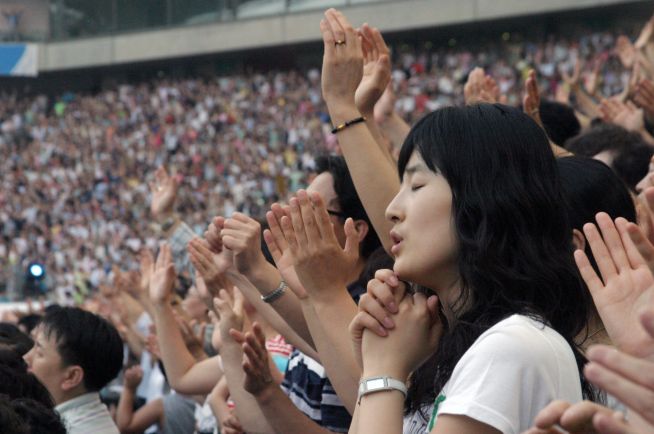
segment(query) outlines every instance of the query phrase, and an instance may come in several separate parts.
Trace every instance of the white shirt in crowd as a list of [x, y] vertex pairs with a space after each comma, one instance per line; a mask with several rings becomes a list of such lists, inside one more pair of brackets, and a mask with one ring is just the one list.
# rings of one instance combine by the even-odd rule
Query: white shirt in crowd
[[481, 335], [461, 358], [455, 367], [451, 377], [437, 397], [433, 405], [425, 409], [426, 419], [417, 413], [406, 416], [404, 423], [404, 434], [429, 433], [434, 426], [439, 415], [445, 414], [466, 416], [491, 426], [505, 434], [518, 434], [531, 427], [537, 413], [554, 399], [560, 399], [574, 403], [582, 400], [580, 376], [573, 352], [568, 343], [557, 332], [537, 321], [522, 315], [514, 315], [499, 322]]
[[106, 406], [100, 400], [98, 392], [92, 392], [75, 398], [57, 405], [55, 409], [60, 415], [66, 427], [68, 434], [120, 434]]

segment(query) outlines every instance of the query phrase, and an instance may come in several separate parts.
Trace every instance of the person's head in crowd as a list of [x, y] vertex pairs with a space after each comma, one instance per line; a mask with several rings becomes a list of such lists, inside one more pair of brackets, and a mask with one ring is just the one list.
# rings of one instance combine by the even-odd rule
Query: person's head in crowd
[[569, 140], [564, 147], [576, 155], [595, 158], [605, 163], [615, 171], [631, 190], [635, 191], [636, 185], [648, 172], [650, 158], [654, 154], [654, 150], [644, 142], [640, 134], [636, 132], [632, 132], [614, 124], [596, 123], [592, 128]]
[[573, 230], [573, 242], [576, 248], [584, 250], [592, 262], [592, 254], [586, 242], [583, 232], [583, 224], [595, 222], [596, 213], [605, 212], [613, 219], [622, 217], [630, 221], [636, 222], [637, 218], [633, 197], [624, 183], [611, 168], [601, 161], [586, 157], [571, 156], [556, 159], [561, 177], [567, 210]]
[[21, 356], [27, 353], [33, 347], [33, 342], [31, 338], [17, 327], [15, 325], [8, 323], [0, 323], [0, 348], [8, 348], [16, 352]]
[[29, 369], [46, 387], [58, 404], [87, 393], [98, 391], [117, 376], [122, 366], [123, 344], [119, 334], [115, 327], [101, 317], [78, 308], [68, 307], [60, 307], [48, 311], [37, 329], [34, 348], [24, 356]]
[[[602, 162], [588, 157], [571, 156], [557, 159], [565, 200], [565, 206], [568, 213], [573, 230], [572, 238], [575, 248], [584, 250], [592, 266], [599, 273], [594, 257], [583, 233], [583, 226], [587, 223], [593, 223], [598, 212], [606, 212], [613, 220], [619, 217], [635, 222], [638, 220], [633, 197], [624, 183], [612, 169]], [[589, 315], [596, 317], [589, 319], [589, 323], [598, 319], [593, 301], [589, 298]], [[586, 334], [582, 332], [581, 338], [584, 339]]]
[[[387, 217], [395, 223], [393, 233], [395, 260], [394, 270], [399, 279], [437, 291], [444, 310], [453, 320], [448, 322], [435, 354], [413, 374], [408, 399], [409, 411], [416, 411], [433, 402], [436, 393], [444, 387], [459, 360], [481, 334], [500, 321], [514, 314], [529, 316], [548, 324], [568, 342], [575, 352], [581, 371], [583, 359], [573, 340], [584, 329], [587, 316], [588, 297], [573, 260], [572, 231], [567, 214], [561, 206], [563, 195], [555, 159], [544, 131], [519, 109], [501, 105], [480, 104], [472, 106], [443, 108], [427, 115], [414, 126], [403, 144], [398, 164], [402, 184], [399, 192], [386, 209]], [[586, 396], [592, 396], [594, 391], [585, 381], [583, 387]]]
[[29, 314], [24, 316], [19, 319], [17, 324], [19, 329], [25, 334], [30, 335], [33, 330], [38, 324], [40, 321], [42, 316], [38, 314], [32, 313], [34, 314]]
[[0, 351], [0, 394], [6, 395], [12, 399], [24, 398], [37, 401], [50, 408], [54, 406], [53, 400], [50, 394], [43, 384], [32, 374], [27, 371], [27, 366], [21, 356], [14, 352], [6, 349]]
[[22, 419], [13, 407], [10, 398], [0, 394], [0, 432], [4, 433], [19, 434], [30, 434], [28, 423]]
[[343, 226], [347, 218], [352, 218], [356, 229], [360, 236], [360, 253], [362, 258], [368, 258], [376, 249], [380, 247], [381, 243], [374, 229], [357, 193], [346, 163], [344, 157], [331, 155], [329, 156], [321, 156], [316, 159], [316, 176], [306, 190], [310, 192], [318, 192], [326, 203], [330, 215], [334, 223], [334, 229], [340, 244], [344, 246], [346, 237]]
[[58, 413], [52, 408], [50, 408], [37, 401], [29, 399], [18, 399], [12, 401], [11, 404], [16, 414], [28, 425], [28, 434], [67, 434], [66, 428]]
[[573, 109], [568, 105], [553, 101], [546, 100], [542, 100], [539, 107], [539, 111], [542, 122], [549, 139], [557, 145], [564, 146], [567, 140], [578, 135], [581, 130], [581, 125]]

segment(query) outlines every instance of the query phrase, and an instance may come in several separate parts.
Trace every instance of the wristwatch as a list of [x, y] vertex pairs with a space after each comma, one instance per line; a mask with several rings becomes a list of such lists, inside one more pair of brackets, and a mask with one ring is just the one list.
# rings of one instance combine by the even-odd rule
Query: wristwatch
[[363, 379], [359, 382], [358, 397], [359, 402], [363, 396], [382, 391], [389, 391], [396, 390], [401, 392], [406, 398], [408, 390], [404, 382], [387, 376], [380, 376], [376, 377], [371, 377]]

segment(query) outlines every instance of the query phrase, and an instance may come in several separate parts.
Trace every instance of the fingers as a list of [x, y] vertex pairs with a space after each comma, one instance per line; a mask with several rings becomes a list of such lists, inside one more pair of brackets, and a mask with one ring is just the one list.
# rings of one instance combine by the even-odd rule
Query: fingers
[[635, 244], [631, 239], [628, 232], [629, 223], [625, 218], [620, 217], [615, 220], [615, 226], [619, 233], [621, 241], [624, 247], [628, 262], [631, 268], [637, 268], [645, 264], [645, 261]]
[[637, 434], [635, 430], [634, 432], [625, 422], [623, 417], [615, 417], [617, 416], [601, 413], [603, 414], [597, 414], [593, 419], [593, 427], [597, 430], [598, 434]]
[[604, 213], [597, 213], [596, 220], [609, 253], [614, 263], [618, 270], [629, 267], [629, 261], [621, 238], [615, 224], [608, 214]]
[[372, 330], [381, 336], [383, 335], [377, 332], [382, 328], [387, 329], [391, 329], [395, 327], [395, 324], [387, 310], [374, 298], [368, 294], [361, 295], [359, 302], [359, 310], [367, 312], [372, 317], [379, 323], [374, 325]]
[[538, 413], [534, 421], [534, 423], [537, 428], [544, 429], [550, 428], [559, 422], [561, 417], [566, 410], [572, 405], [567, 402], [558, 400], [551, 403]]
[[606, 283], [609, 278], [614, 276], [617, 272], [616, 266], [609, 252], [607, 245], [600, 235], [596, 225], [589, 223], [584, 225], [583, 230], [600, 273], [603, 282]]
[[379, 321], [365, 311], [362, 310], [357, 313], [350, 324], [349, 329], [351, 337], [355, 340], [361, 340], [363, 333], [365, 329], [369, 330], [381, 337], [385, 337], [389, 335], [384, 327], [380, 325]]
[[592, 420], [596, 414], [601, 413], [612, 415], [613, 411], [610, 409], [601, 405], [588, 401], [583, 401], [572, 406], [565, 411], [561, 417], [560, 424], [563, 428], [570, 432], [585, 432], [592, 431]]
[[311, 201], [314, 207], [315, 217], [320, 235], [321, 238], [333, 243], [337, 242], [336, 237], [329, 214], [322, 198], [318, 193], [313, 193], [311, 196]]
[[[623, 376], [599, 363], [593, 361], [586, 365], [584, 369], [584, 373], [587, 379], [598, 387], [610, 394], [647, 420], [654, 424], [654, 393], [651, 388], [647, 388], [628, 379]], [[651, 366], [649, 371], [640, 374], [651, 376]]]
[[[404, 297], [404, 292], [400, 288], [399, 282], [392, 270], [378, 270], [375, 274], [375, 278], [368, 283], [368, 293], [380, 303], [389, 313], [397, 313], [399, 301]], [[384, 276], [390, 274], [387, 281], [383, 281]]]
[[623, 377], [648, 389], [654, 390], [654, 375], [648, 375], [654, 367], [653, 363], [647, 360], [632, 356], [607, 346], [597, 345], [591, 347], [587, 352], [587, 356], [590, 361], [598, 363]]
[[639, 226], [633, 223], [628, 223], [626, 226], [625, 231], [642, 259], [649, 268], [651, 272], [654, 272], [654, 247], [646, 237]]
[[335, 48], [335, 38], [333, 33], [331, 27], [326, 19], [320, 20], [320, 30], [323, 38], [325, 55], [330, 57], [333, 56]]
[[[583, 250], [576, 250], [574, 253], [574, 258], [581, 275], [589, 290], [591, 295], [596, 294], [604, 288], [604, 284], [597, 275], [586, 254]], [[595, 257], [597, 261], [597, 256], [595, 256]]]
[[346, 33], [344, 28], [342, 27], [338, 17], [334, 9], [328, 9], [325, 13], [325, 21], [332, 35], [332, 48], [335, 47], [336, 41], [343, 41], [347, 44], [349, 42], [346, 37]]
[[[348, 218], [345, 223], [344, 227], [344, 231], [346, 236], [346, 240], [344, 248], [345, 253], [350, 257], [354, 258], [358, 257], [359, 251], [359, 234], [355, 227], [354, 221], [352, 218]], [[334, 242], [337, 242], [335, 236], [334, 237]]]
[[282, 232], [291, 252], [297, 252], [298, 248], [298, 243], [296, 239], [294, 229], [291, 220], [291, 218], [287, 216], [283, 216], [281, 219], [281, 226]]
[[[306, 237], [307, 244], [314, 245], [318, 244], [321, 239], [321, 234], [318, 227], [312, 204], [306, 191], [304, 190], [299, 190], [297, 194], [297, 200], [299, 207], [301, 221], [301, 225], [296, 226], [294, 223], [294, 228], [296, 231], [296, 239], [301, 240]], [[292, 222], [293, 220], [293, 211], [292, 213]]]

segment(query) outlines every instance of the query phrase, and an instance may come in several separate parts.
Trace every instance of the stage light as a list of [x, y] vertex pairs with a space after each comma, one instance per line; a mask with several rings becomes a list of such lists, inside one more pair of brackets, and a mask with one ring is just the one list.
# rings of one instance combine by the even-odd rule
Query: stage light
[[29, 266], [29, 273], [33, 278], [37, 279], [41, 278], [44, 274], [45, 270], [44, 270], [43, 266], [37, 263], [34, 263]]

